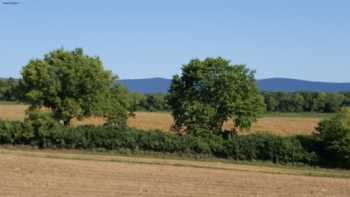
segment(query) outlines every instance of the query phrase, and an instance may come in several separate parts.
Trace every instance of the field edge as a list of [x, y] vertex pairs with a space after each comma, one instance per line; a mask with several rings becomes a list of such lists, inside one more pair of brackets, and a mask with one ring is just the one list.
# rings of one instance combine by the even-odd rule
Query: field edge
[[203, 159], [181, 158], [167, 157], [166, 155], [161, 157], [153, 155], [127, 155], [112, 153], [93, 152], [89, 151], [71, 150], [57, 150], [49, 149], [39, 150], [24, 148], [18, 148], [0, 147], [0, 155], [12, 155], [29, 157], [57, 159], [80, 160], [106, 162], [131, 163], [134, 164], [159, 165], [167, 166], [199, 168], [217, 170], [223, 170], [273, 174], [319, 177], [350, 179], [350, 170], [336, 169], [316, 168], [308, 166], [302, 167], [288, 165], [284, 166], [276, 164], [264, 164], [260, 162], [238, 162], [230, 160], [216, 159], [209, 159], [211, 160]]

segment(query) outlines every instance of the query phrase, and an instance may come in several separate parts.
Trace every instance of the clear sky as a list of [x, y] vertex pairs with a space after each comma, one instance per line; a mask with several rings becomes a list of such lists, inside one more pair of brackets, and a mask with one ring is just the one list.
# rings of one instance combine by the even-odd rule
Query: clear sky
[[82, 46], [89, 55], [97, 55], [101, 57], [106, 68], [111, 70], [121, 78], [169, 77], [180, 72], [181, 65], [193, 58], [200, 58], [220, 56], [231, 60], [236, 64], [247, 64], [249, 68], [257, 70], [257, 79], [272, 77], [285, 77], [321, 81], [350, 82], [350, 0], [244, 0], [239, 1], [231, 0], [123, 0], [18, 0], [18, 5], [0, 5], [0, 77], [19, 77], [20, 69], [32, 58], [39, 58], [48, 51], [62, 47], [69, 49]]

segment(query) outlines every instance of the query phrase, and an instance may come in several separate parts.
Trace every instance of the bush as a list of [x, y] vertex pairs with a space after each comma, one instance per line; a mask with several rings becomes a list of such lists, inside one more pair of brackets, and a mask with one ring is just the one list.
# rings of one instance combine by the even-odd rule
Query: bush
[[293, 137], [282, 137], [269, 134], [253, 134], [241, 136], [237, 135], [233, 135], [223, 136], [215, 135], [204, 137], [198, 137], [190, 135], [183, 135], [183, 136], [157, 131], [139, 131], [135, 129], [126, 128], [122, 129], [107, 127], [94, 127], [88, 126], [73, 128], [68, 128], [53, 124], [50, 124], [50, 118], [42, 114], [31, 118], [24, 123], [0, 121], [0, 144], [29, 144], [43, 148], [87, 149], [104, 150], [114, 150], [132, 152], [144, 151], [148, 152], [171, 153], [182, 155], [194, 155], [197, 157], [212, 157], [254, 161], [254, 160], [267, 161], [283, 164], [291, 163], [318, 164], [318, 159], [313, 148], [317, 146], [312, 146], [309, 144], [316, 144], [312, 138], [307, 140], [303, 136]]
[[218, 153], [225, 156], [223, 157], [232, 158], [238, 160], [250, 160], [271, 161], [275, 163], [279, 163], [283, 164], [290, 163], [306, 163], [311, 164], [315, 163], [316, 158], [313, 156], [314, 154], [306, 149], [304, 147], [300, 140], [296, 137], [284, 137], [276, 136], [269, 134], [250, 134], [252, 135], [238, 136], [234, 136], [228, 140], [224, 140], [223, 143], [224, 148]]
[[28, 144], [32, 138], [33, 138], [34, 134], [31, 129], [26, 129], [21, 122], [20, 122], [0, 121], [0, 144]]
[[44, 147], [46, 147], [47, 142], [46, 141], [49, 136], [53, 134], [49, 133], [54, 129], [58, 127], [60, 127], [60, 125], [54, 118], [51, 112], [43, 112], [38, 110], [28, 111], [28, 116], [25, 120], [23, 125], [24, 129], [28, 131], [32, 131], [33, 135], [33, 139], [31, 141], [32, 144]]
[[350, 168], [350, 109], [342, 109], [337, 115], [330, 119], [321, 121], [317, 129], [318, 133], [316, 135], [317, 139], [319, 140], [323, 162], [331, 165], [335, 165], [341, 167], [345, 167]]

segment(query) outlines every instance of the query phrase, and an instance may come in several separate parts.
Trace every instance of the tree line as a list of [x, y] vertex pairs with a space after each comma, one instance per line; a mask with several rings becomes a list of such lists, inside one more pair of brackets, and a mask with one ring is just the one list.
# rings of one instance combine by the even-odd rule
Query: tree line
[[[309, 92], [261, 92], [264, 102], [266, 112], [296, 112], [294, 113], [305, 112], [332, 113], [339, 111], [343, 107], [350, 106], [350, 92], [342, 93]], [[145, 111], [154, 112], [171, 111], [166, 99], [168, 94], [162, 93], [141, 94], [139, 93], [127, 93], [127, 96], [134, 111]], [[15, 79], [12, 78], [8, 79], [0, 79], [0, 101], [23, 101], [23, 95], [18, 87], [19, 82]]]
[[[332, 113], [339, 111], [343, 107], [350, 106], [350, 92], [342, 93], [336, 93], [314, 92], [262, 92], [260, 93], [263, 98], [266, 112], [296, 112], [294, 113], [305, 112]], [[170, 109], [166, 99], [168, 94], [157, 93], [153, 94], [148, 94], [130, 93], [129, 95], [133, 102], [136, 111], [170, 111]]]
[[341, 107], [345, 107], [350, 105], [350, 93], [335, 93], [313, 92], [295, 92], [291, 93], [281, 92], [262, 92], [261, 94], [263, 95], [266, 108], [266, 111], [271, 112], [315, 112], [328, 113], [335, 112], [339, 111]]
[[0, 79], [0, 101], [19, 101], [21, 100], [20, 93], [18, 87], [18, 80], [13, 78], [9, 78], [7, 79]]

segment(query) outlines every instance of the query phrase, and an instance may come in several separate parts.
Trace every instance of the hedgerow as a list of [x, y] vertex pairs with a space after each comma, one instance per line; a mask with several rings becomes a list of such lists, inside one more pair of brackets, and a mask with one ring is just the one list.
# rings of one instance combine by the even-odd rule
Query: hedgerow
[[269, 161], [281, 164], [291, 164], [300, 163], [313, 165], [318, 164], [318, 160], [317, 151], [311, 149], [310, 146], [311, 141], [305, 146], [305, 137], [300, 136], [294, 137], [286, 137], [276, 136], [269, 134], [260, 134], [238, 135], [220, 136], [216, 135], [205, 137], [199, 137], [188, 135], [182, 136], [155, 130], [156, 131], [141, 131], [129, 128], [119, 129], [108, 127], [90, 127], [86, 126], [74, 128], [69, 128], [57, 126], [49, 129], [35, 128], [19, 122], [14, 122], [0, 121], [0, 144], [21, 144], [30, 145], [42, 148], [86, 149], [120, 150], [147, 151], [166, 153], [192, 154], [205, 155], [213, 157], [252, 161], [256, 160], [263, 161]]

